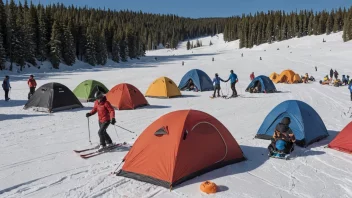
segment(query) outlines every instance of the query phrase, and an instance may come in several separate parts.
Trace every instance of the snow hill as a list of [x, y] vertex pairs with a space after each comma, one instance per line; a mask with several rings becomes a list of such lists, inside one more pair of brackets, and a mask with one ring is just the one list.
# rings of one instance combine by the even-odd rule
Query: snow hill
[[[111, 62], [107, 66], [84, 70], [84, 66], [65, 68], [57, 72], [31, 69], [21, 74], [11, 74], [11, 83], [13, 88], [10, 94], [11, 101], [5, 103], [1, 95], [0, 108], [0, 197], [8, 198], [17, 197], [68, 197], [72, 198], [121, 197], [164, 197], [206, 197], [199, 190], [200, 183], [209, 179], [221, 187], [219, 192], [210, 197], [258, 197], [262, 198], [289, 197], [307, 198], [326, 197], [343, 198], [352, 197], [352, 155], [324, 148], [336, 135], [339, 131], [351, 121], [349, 109], [352, 105], [347, 87], [322, 86], [317, 82], [332, 69], [336, 69], [340, 74], [352, 75], [352, 42], [344, 43], [341, 38], [342, 33], [297, 38], [269, 45], [265, 44], [249, 49], [238, 49], [238, 41], [224, 43], [222, 34], [212, 37], [201, 38], [204, 47], [186, 51], [186, 43], [181, 43], [178, 50], [162, 49], [148, 52], [145, 58], [118, 65]], [[82, 80], [93, 79], [100, 81], [110, 88], [120, 83], [126, 82], [135, 85], [144, 94], [152, 80], [164, 75], [172, 79], [178, 84], [184, 74], [192, 68], [203, 69], [211, 78], [216, 73], [226, 79], [231, 68], [239, 75], [238, 91], [243, 97], [228, 100], [220, 99], [208, 99], [212, 92], [183, 92], [187, 97], [171, 99], [147, 99], [152, 106], [132, 111], [116, 111], [117, 124], [139, 134], [156, 119], [169, 112], [182, 109], [194, 109], [203, 111], [214, 116], [228, 128], [240, 145], [248, 160], [216, 170], [188, 181], [172, 190], [125, 178], [110, 175], [128, 151], [122, 151], [108, 153], [86, 160], [80, 158], [71, 150], [89, 147], [86, 114], [94, 104], [84, 103], [85, 108], [51, 114], [41, 113], [23, 109], [28, 91], [26, 81], [30, 72], [34, 72], [39, 86], [49, 82], [58, 82], [68, 86], [72, 91]], [[296, 147], [293, 155], [294, 159], [289, 161], [267, 158], [268, 141], [253, 139], [264, 118], [278, 103], [289, 99], [300, 99], [312, 106], [320, 115], [329, 131], [330, 137], [305, 149]], [[251, 94], [243, 92], [250, 82], [249, 75], [252, 71], [257, 75], [270, 75], [273, 71], [278, 73], [289, 68], [302, 75], [307, 72], [318, 80], [314, 83], [289, 85], [279, 84], [275, 86], [283, 93], [271, 94]], [[124, 141], [134, 143], [135, 135], [117, 128], [118, 137], [111, 126], [108, 131], [114, 141], [120, 142]], [[90, 118], [91, 134], [94, 144], [98, 144], [98, 122], [95, 116]], [[229, 84], [222, 84], [222, 93], [230, 94]], [[210, 39], [214, 45], [209, 47]], [[313, 70], [316, 65], [319, 71]], [[0, 73], [1, 79], [5, 73]], [[327, 42], [323, 43], [323, 37]]]

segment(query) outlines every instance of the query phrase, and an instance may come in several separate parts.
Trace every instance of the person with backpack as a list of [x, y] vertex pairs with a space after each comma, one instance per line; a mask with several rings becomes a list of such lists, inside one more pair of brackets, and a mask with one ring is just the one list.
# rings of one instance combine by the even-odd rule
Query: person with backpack
[[281, 121], [281, 122], [276, 125], [275, 131], [273, 136], [271, 140], [271, 144], [267, 147], [271, 155], [274, 153], [290, 154], [294, 149], [294, 144], [296, 140], [296, 139], [290, 127], [289, 126], [291, 122], [289, 117], [284, 117]]
[[[235, 86], [238, 81], [238, 77], [237, 76], [234, 72], [233, 70], [230, 71], [230, 75], [227, 81], [224, 82], [228, 82], [230, 80], [231, 85], [232, 93], [231, 97], [237, 97], [238, 95], [237, 96], [237, 91]], [[254, 71], [253, 74], [254, 76]]]
[[225, 81], [219, 77], [219, 76], [216, 72], [215, 77], [213, 80], [214, 88], [213, 98], [215, 98], [216, 91], [217, 93], [217, 97], [220, 97], [220, 91], [221, 87], [220, 85], [220, 81], [224, 82], [228, 82], [226, 81]]
[[8, 97], [9, 91], [11, 88], [10, 82], [9, 78], [10, 80], [9, 76], [6, 75], [3, 81], [2, 87], [5, 93], [5, 101], [6, 101], [10, 100], [9, 95]]
[[334, 73], [333, 69], [331, 69], [330, 72], [330, 79], [332, 80]]
[[28, 95], [28, 100], [29, 100], [31, 96], [35, 93], [35, 90], [37, 85], [36, 80], [35, 80], [33, 75], [30, 75], [30, 77], [27, 82], [27, 83], [29, 87], [30, 91]]
[[334, 74], [334, 76], [336, 80], [338, 79], [338, 75], [339, 75], [337, 71], [335, 69]]
[[111, 104], [104, 95], [102, 91], [97, 91], [95, 94], [96, 101], [95, 101], [93, 109], [88, 113], [86, 115], [87, 118], [95, 114], [96, 113], [98, 113], [99, 125], [99, 129], [98, 133], [100, 140], [100, 144], [99, 151], [103, 150], [106, 148], [108, 148], [113, 145], [112, 141], [106, 130], [110, 124], [115, 125], [116, 122], [115, 117], [115, 113], [114, 109]]

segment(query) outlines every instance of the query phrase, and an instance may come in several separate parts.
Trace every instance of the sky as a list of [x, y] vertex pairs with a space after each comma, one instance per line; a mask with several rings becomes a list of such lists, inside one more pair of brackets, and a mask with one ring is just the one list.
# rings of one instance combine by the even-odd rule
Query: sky
[[41, 4], [62, 3], [66, 5], [85, 6], [97, 8], [109, 8], [113, 10], [126, 10], [126, 9], [151, 13], [170, 14], [175, 14], [179, 16], [195, 18], [206, 17], [227, 17], [236, 15], [240, 15], [243, 13], [254, 13], [258, 11], [279, 10], [291, 11], [305, 9], [312, 9], [315, 11], [325, 10], [330, 10], [334, 8], [343, 7], [349, 8], [352, 4], [352, 0], [32, 0], [33, 4], [38, 4], [40, 2]]

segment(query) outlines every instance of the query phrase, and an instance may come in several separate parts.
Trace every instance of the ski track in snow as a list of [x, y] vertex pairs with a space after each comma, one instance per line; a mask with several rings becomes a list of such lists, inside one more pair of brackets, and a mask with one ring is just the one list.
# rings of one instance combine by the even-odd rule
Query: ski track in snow
[[[133, 143], [141, 132], [156, 119], [169, 112], [181, 109], [194, 109], [204, 111], [214, 116], [228, 128], [242, 148], [248, 160], [218, 169], [195, 178], [176, 187], [171, 191], [165, 188], [111, 174], [126, 154], [128, 150], [119, 150], [85, 160], [78, 157], [72, 150], [92, 147], [88, 142], [87, 121], [84, 114], [92, 108], [93, 103], [82, 103], [86, 108], [50, 114], [21, 109], [26, 102], [27, 86], [24, 80], [32, 70], [18, 76], [11, 74], [12, 81], [11, 102], [0, 101], [0, 186], [0, 198], [12, 198], [23, 197], [36, 198], [40, 197], [95, 198], [101, 197], [142, 198], [158, 198], [203, 197], [208, 196], [199, 190], [199, 185], [206, 180], [215, 181], [221, 191], [211, 197], [280, 198], [352, 197], [352, 156], [325, 147], [351, 119], [351, 104], [347, 87], [322, 86], [318, 82], [333, 68], [341, 74], [352, 74], [351, 64], [352, 42], [342, 43], [341, 33], [329, 35], [313, 36], [257, 46], [252, 49], [238, 49], [238, 41], [224, 43], [222, 36], [201, 38], [202, 43], [213, 43], [213, 47], [205, 46], [187, 51], [185, 43], [181, 43], [178, 50], [163, 49], [149, 52], [142, 59], [116, 65], [110, 61], [106, 67], [96, 67], [85, 70], [86, 66], [80, 63], [79, 69], [75, 70], [71, 67], [61, 73], [45, 70], [48, 73], [35, 73], [39, 85], [53, 81], [63, 83], [72, 90], [83, 80], [92, 79], [100, 81], [110, 88], [121, 82], [127, 82], [134, 85], [144, 94], [152, 80], [164, 75], [178, 83], [187, 71], [194, 68], [203, 69], [212, 79], [215, 72], [226, 80], [231, 68], [239, 75], [239, 81], [236, 87], [240, 97], [233, 99], [208, 99], [212, 92], [181, 92], [185, 97], [169, 99], [146, 98], [151, 106], [131, 111], [116, 111], [117, 124], [136, 133], [132, 134], [117, 127], [110, 126], [107, 130], [114, 141]], [[256, 133], [266, 115], [278, 104], [289, 99], [300, 99], [312, 106], [322, 118], [330, 134], [328, 138], [305, 148], [296, 147], [291, 160], [268, 159], [266, 149], [269, 141], [254, 139]], [[277, 89], [282, 93], [268, 94], [250, 94], [244, 91], [249, 83], [249, 75], [253, 70], [256, 76], [261, 74], [269, 76], [273, 72], [279, 73], [286, 69], [291, 69], [303, 75], [307, 72], [317, 78], [315, 83], [290, 85], [276, 84]], [[92, 140], [93, 144], [98, 144], [98, 122], [95, 116], [89, 119]], [[222, 83], [222, 94], [232, 94], [229, 83]], [[318, 72], [314, 71], [314, 66], [318, 66]], [[323, 37], [327, 42], [321, 43]], [[158, 62], [153, 58], [158, 56]], [[215, 56], [215, 62], [210, 60]], [[183, 60], [185, 65], [181, 66]]]

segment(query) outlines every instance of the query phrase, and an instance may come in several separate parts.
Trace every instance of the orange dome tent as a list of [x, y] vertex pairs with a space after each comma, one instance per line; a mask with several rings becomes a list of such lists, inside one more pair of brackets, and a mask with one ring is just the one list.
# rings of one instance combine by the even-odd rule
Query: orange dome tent
[[245, 160], [242, 150], [234, 138], [224, 125], [215, 118], [210, 115], [200, 111], [194, 110], [179, 110], [164, 115], [158, 119], [145, 129], [135, 142], [132, 148], [123, 159], [125, 162], [122, 168], [117, 175], [142, 181], [169, 188], [177, 185], [192, 178], [221, 167]]
[[334, 139], [328, 146], [330, 148], [344, 152], [352, 154], [352, 122], [350, 122]]
[[293, 83], [300, 83], [301, 81], [301, 76], [300, 78], [299, 74], [295, 74], [293, 78]]
[[130, 84], [124, 83], [117, 85], [110, 90], [106, 95], [108, 101], [116, 108], [120, 110], [124, 110], [135, 109], [139, 107], [148, 105], [147, 101], [143, 95], [137, 88]]
[[276, 73], [274, 72], [273, 72], [269, 77], [273, 82], [280, 76]]
[[161, 77], [157, 79], [149, 86], [149, 87], [145, 95], [147, 97], [167, 98], [181, 96], [181, 93], [177, 85], [170, 79], [166, 77]]
[[295, 73], [291, 70], [284, 70], [275, 81], [277, 83], [287, 83], [292, 84], [294, 81], [294, 77]]

